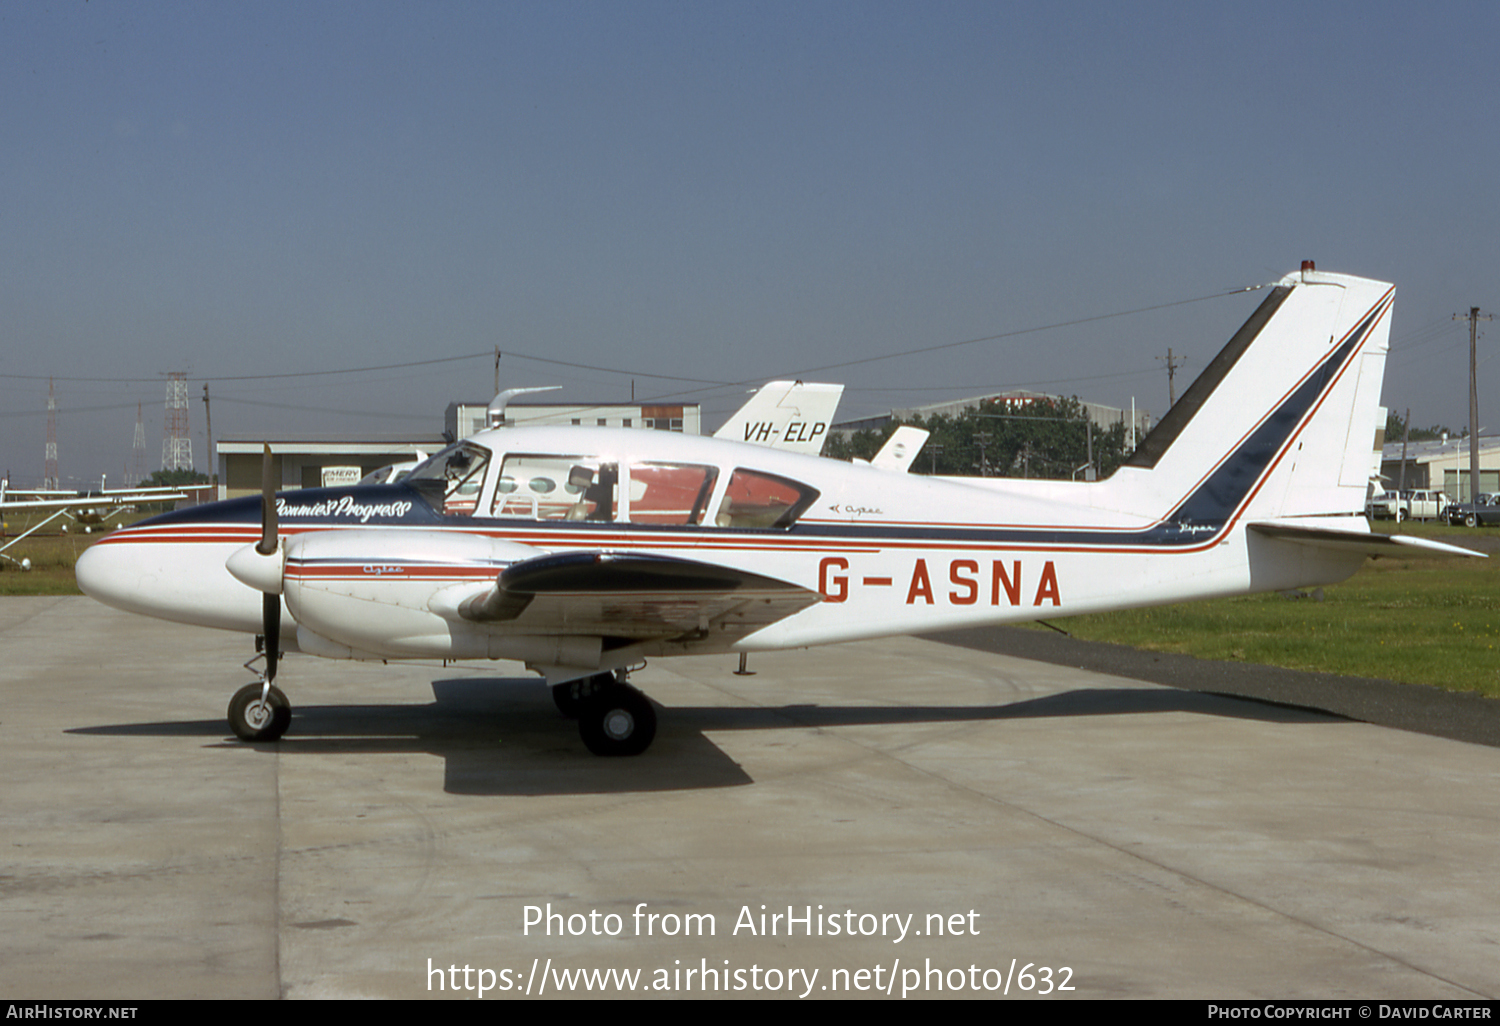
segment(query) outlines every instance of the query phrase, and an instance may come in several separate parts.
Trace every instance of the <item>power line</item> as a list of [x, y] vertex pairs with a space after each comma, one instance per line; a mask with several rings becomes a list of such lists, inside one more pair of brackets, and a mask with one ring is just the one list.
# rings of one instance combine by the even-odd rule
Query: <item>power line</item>
[[1093, 323], [1114, 318], [1150, 312], [1255, 291], [1268, 285], [1254, 285], [1202, 296], [1129, 310], [1121, 311], [1010, 331], [988, 336], [930, 346], [796, 371], [789, 375], [800, 379], [807, 374], [860, 365], [906, 356], [918, 355], [990, 341], [994, 341], [1044, 331]]
[[[735, 382], [720, 383], [724, 387], [743, 387], [769, 378], [793, 378], [804, 381], [808, 375], [907, 356], [919, 355], [969, 345], [1080, 325], [1238, 295], [1270, 287], [1266, 284], [1258, 284], [1192, 298], [1009, 331], [987, 336], [940, 344], [793, 371], [770, 374]], [[705, 388], [663, 394], [645, 401], [654, 402], [696, 395], [712, 389]]]
[[[1196, 297], [1003, 332], [985, 336], [932, 345], [786, 372], [765, 374], [737, 381], [725, 381], [655, 373], [538, 356], [514, 350], [499, 350], [501, 356], [576, 369], [700, 385], [705, 387], [665, 393], [645, 400], [650, 402], [691, 397], [720, 389], [741, 388], [772, 378], [805, 379], [807, 375], [962, 347], [1171, 308], [1255, 291], [1268, 286], [1253, 285]], [[393, 364], [326, 370], [250, 375], [192, 375], [196, 379], [208, 382], [263, 381], [332, 376], [419, 367], [482, 358], [495, 359], [496, 348], [454, 356]], [[161, 377], [58, 377], [54, 380], [96, 383], [159, 383]], [[0, 379], [42, 380], [50, 376], [0, 374]], [[89, 411], [127, 408], [126, 404], [91, 407]], [[251, 404], [250, 400], [237, 400], [226, 396], [221, 400]]]
[[[426, 366], [433, 364], [454, 362], [492, 355], [492, 349], [482, 352], [444, 358], [438, 358], [395, 364], [334, 370], [291, 372], [287, 373], [250, 375], [193, 375], [199, 380], [211, 382], [267, 380], [348, 374]], [[115, 377], [65, 377], [57, 376], [5, 374], [0, 376], [22, 380], [45, 380], [51, 377], [57, 380], [77, 382], [126, 383], [160, 383], [161, 376], [149, 378]]]
[[222, 403], [277, 409], [355, 416], [377, 416], [383, 419], [400, 419], [432, 421], [432, 414], [406, 414], [385, 410], [359, 409], [355, 410], [330, 408], [322, 405], [314, 406], [294, 404], [286, 404], [246, 399], [221, 395], [218, 400]]
[[648, 373], [643, 371], [612, 368], [534, 356], [510, 350], [501, 350], [500, 355], [523, 360], [598, 372], [708, 385], [716, 387], [734, 385], [732, 382]]

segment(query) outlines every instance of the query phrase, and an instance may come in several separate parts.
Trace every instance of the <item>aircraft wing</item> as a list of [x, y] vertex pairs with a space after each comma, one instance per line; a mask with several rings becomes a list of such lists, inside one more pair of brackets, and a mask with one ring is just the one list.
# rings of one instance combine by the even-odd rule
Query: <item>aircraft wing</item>
[[1393, 535], [1309, 526], [1303, 523], [1284, 521], [1266, 521], [1247, 524], [1248, 529], [1271, 538], [1311, 546], [1396, 558], [1487, 557], [1482, 553], [1457, 546], [1407, 535]]
[[11, 500], [8, 496], [0, 506], [0, 513], [32, 511], [99, 508], [169, 501], [188, 498], [186, 494], [174, 491], [145, 493], [115, 493], [66, 499], [26, 500]]
[[[85, 495], [78, 489], [24, 489], [11, 487], [6, 482], [4, 494], [8, 497], [23, 496], [29, 499], [67, 499], [91, 497], [97, 498], [121, 496], [137, 496], [178, 492], [185, 489], [175, 486], [145, 486], [134, 488], [104, 489], [95, 490]], [[199, 485], [184, 486], [186, 490], [211, 487], [206, 483]]]
[[821, 595], [800, 585], [711, 563], [654, 555], [587, 551], [538, 556], [503, 569], [493, 587], [459, 604], [457, 611], [464, 620], [494, 623], [507, 622], [531, 632], [647, 639], [698, 638], [717, 631], [743, 636], [821, 601]]

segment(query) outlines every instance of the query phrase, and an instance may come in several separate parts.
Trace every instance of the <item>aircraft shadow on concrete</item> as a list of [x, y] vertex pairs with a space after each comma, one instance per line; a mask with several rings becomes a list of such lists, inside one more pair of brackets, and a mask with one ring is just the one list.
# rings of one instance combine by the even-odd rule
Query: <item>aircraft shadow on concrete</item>
[[476, 795], [536, 795], [643, 792], [732, 787], [754, 783], [751, 777], [706, 736], [709, 732], [989, 721], [1184, 712], [1284, 724], [1324, 724], [1345, 719], [1331, 713], [1233, 696], [1159, 688], [1080, 689], [1003, 705], [826, 706], [797, 704], [766, 707], [658, 707], [658, 733], [651, 749], [639, 758], [599, 758], [585, 751], [574, 724], [562, 718], [537, 679], [460, 678], [434, 681], [432, 704], [294, 705], [292, 727], [279, 743], [248, 746], [228, 738], [224, 719], [111, 725], [70, 729], [69, 734], [132, 737], [197, 737], [219, 739], [224, 747], [250, 747], [292, 758], [306, 754], [365, 754], [425, 752], [445, 758], [445, 792]]

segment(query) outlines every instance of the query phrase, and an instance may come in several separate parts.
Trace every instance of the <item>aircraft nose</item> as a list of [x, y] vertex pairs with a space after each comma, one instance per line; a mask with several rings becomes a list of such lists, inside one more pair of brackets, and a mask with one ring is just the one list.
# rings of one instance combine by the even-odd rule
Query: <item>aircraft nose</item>
[[[81, 591], [90, 598], [118, 608], [131, 608], [127, 598], [132, 592], [140, 591], [141, 575], [138, 568], [133, 567], [122, 546], [100, 542], [89, 547], [75, 560], [75, 579]], [[120, 537], [118, 531], [110, 540]]]
[[244, 542], [163, 538], [160, 531], [125, 528], [94, 544], [79, 557], [74, 568], [79, 588], [92, 599], [124, 611], [200, 626], [258, 632], [262, 621], [260, 595], [230, 575], [224, 561]]

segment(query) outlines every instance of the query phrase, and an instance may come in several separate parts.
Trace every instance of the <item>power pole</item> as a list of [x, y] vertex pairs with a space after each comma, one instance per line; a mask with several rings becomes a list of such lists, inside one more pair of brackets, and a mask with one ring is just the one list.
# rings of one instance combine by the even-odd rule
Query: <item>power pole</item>
[[[207, 431], [207, 458], [209, 462], [210, 476], [210, 483], [217, 486], [217, 465], [213, 449], [211, 419], [209, 383], [205, 382], [203, 388], [203, 400], [205, 407], [205, 416]], [[213, 496], [217, 498], [216, 491]]]
[[55, 417], [56, 407], [52, 378], [49, 378], [49, 386], [47, 402], [47, 412], [46, 435], [44, 454], [44, 477], [43, 488], [54, 490], [59, 489], [58, 452], [57, 447]]
[[937, 471], [936, 464], [938, 454], [945, 448], [941, 445], [928, 445], [926, 448], [929, 453], [931, 465], [931, 474], [935, 476]]
[[139, 487], [145, 478], [146, 452], [142, 410], [142, 404], [138, 402], [138, 410], [133, 443], [131, 468], [127, 473], [125, 479], [126, 485], [130, 487]]
[[1164, 359], [1166, 364], [1169, 380], [1169, 409], [1175, 405], [1175, 370], [1182, 366], [1181, 361], [1174, 362], [1172, 350], [1169, 346], [1166, 358], [1157, 357], [1158, 360]]
[[165, 403], [166, 423], [162, 455], [162, 470], [185, 469], [191, 471], [193, 467], [188, 413], [189, 407], [186, 372], [168, 372]]
[[1479, 429], [1477, 395], [1477, 321], [1482, 320], [1493, 320], [1493, 315], [1486, 314], [1481, 315], [1478, 307], [1471, 307], [1467, 317], [1457, 314], [1453, 315], [1453, 320], [1466, 319], [1470, 322], [1469, 432], [1470, 468], [1470, 487], [1468, 501], [1475, 502], [1480, 490], [1480, 463], [1478, 435]]
[[1405, 484], [1410, 428], [1410, 408], [1407, 407], [1403, 433], [1401, 465], [1398, 480], [1398, 500], [1397, 507], [1399, 511], [1399, 497], [1405, 490]]

